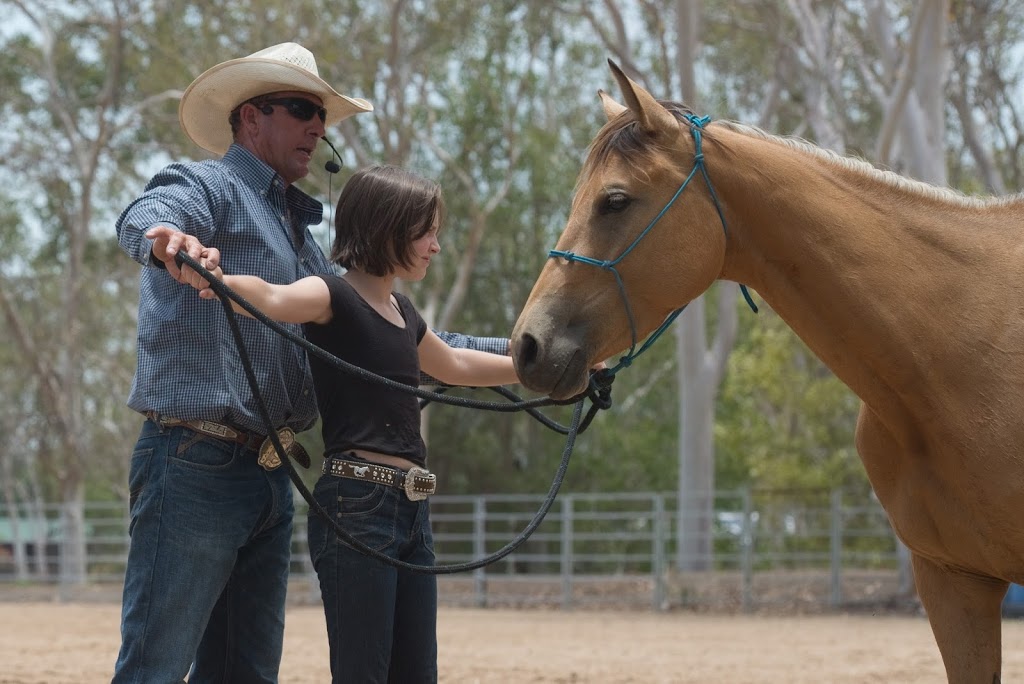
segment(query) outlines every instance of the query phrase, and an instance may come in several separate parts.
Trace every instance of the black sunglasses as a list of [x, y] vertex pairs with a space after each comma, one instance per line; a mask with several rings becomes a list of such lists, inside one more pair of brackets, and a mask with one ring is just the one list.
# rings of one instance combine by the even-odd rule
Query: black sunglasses
[[253, 102], [265, 115], [271, 115], [273, 105], [283, 106], [292, 117], [302, 121], [310, 121], [315, 114], [323, 124], [326, 120], [326, 109], [310, 100], [298, 97], [287, 97], [260, 101], [259, 103]]

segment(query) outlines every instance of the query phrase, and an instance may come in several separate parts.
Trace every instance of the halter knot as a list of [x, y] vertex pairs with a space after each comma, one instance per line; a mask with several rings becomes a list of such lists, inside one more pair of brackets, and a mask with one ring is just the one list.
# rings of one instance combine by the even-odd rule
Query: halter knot
[[611, 386], [616, 376], [609, 369], [605, 368], [592, 373], [590, 377], [588, 393], [592, 402], [601, 409], [605, 410], [610, 408], [612, 404], [611, 395]]
[[685, 117], [691, 124], [698, 128], [703, 129], [706, 124], [710, 122], [711, 118], [709, 115], [702, 116], [698, 116], [693, 114], [686, 114]]

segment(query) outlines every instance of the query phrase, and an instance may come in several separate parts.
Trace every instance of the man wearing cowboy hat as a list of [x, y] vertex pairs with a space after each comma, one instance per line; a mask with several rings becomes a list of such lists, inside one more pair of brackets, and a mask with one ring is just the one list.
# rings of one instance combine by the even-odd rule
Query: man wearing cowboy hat
[[[138, 362], [127, 405], [146, 416], [130, 465], [131, 536], [122, 606], [122, 642], [113, 682], [180, 683], [192, 667], [189, 682], [276, 682], [281, 655], [293, 516], [292, 488], [286, 470], [263, 450], [267, 430], [247, 381], [221, 307], [210, 307], [181, 282], [201, 287], [203, 278], [189, 268], [178, 269], [173, 257], [181, 248], [210, 268], [219, 265], [228, 273], [252, 274], [277, 284], [334, 270], [308, 231], [323, 219], [323, 205], [293, 185], [309, 173], [309, 163], [325, 129], [356, 113], [373, 111], [369, 102], [340, 94], [319, 77], [313, 54], [295, 43], [285, 43], [212, 67], [193, 81], [181, 98], [178, 117], [187, 137], [219, 159], [172, 164], [156, 174], [143, 193], [124, 210], [116, 225], [120, 245], [143, 267], [140, 282]], [[318, 418], [312, 382], [304, 351], [259, 322], [246, 318], [239, 321], [274, 428], [288, 435], [310, 428]], [[507, 340], [442, 334], [450, 344], [507, 354]]]

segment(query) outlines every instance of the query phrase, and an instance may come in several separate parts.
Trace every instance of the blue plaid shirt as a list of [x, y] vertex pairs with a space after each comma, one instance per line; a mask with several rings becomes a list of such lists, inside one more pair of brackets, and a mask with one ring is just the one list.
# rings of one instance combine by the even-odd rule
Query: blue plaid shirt
[[[220, 302], [201, 300], [193, 288], [176, 283], [151, 257], [152, 241], [143, 236], [151, 226], [166, 225], [197, 237], [204, 246], [219, 248], [224, 273], [256, 275], [271, 283], [289, 283], [310, 275], [337, 272], [313, 239], [308, 227], [322, 222], [324, 206], [293, 185], [286, 188], [276, 172], [241, 146], [233, 145], [221, 159], [169, 165], [154, 176], [141, 195], [125, 209], [115, 224], [119, 242], [127, 254], [145, 267], [141, 273], [137, 347], [137, 366], [127, 405], [142, 413], [149, 411], [184, 420], [205, 419], [260, 433], [265, 431]], [[311, 427], [317, 418], [315, 395], [305, 351], [258, 321], [240, 316], [238, 320], [261, 392], [275, 427], [288, 426], [300, 432]], [[508, 339], [480, 338], [438, 332], [449, 345], [507, 354]], [[290, 325], [295, 334], [302, 334], [301, 325]]]

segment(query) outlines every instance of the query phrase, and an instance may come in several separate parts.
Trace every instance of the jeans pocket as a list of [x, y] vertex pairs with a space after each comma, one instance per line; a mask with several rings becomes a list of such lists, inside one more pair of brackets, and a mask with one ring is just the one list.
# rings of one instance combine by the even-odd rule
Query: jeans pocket
[[343, 479], [337, 491], [337, 520], [342, 529], [354, 538], [372, 549], [379, 551], [393, 544], [396, 538], [397, 495], [398, 491], [382, 485]]
[[329, 542], [337, 535], [329, 523], [337, 520], [337, 481], [332, 478], [321, 478], [316, 484], [312, 493], [312, 497], [322, 510], [317, 510], [311, 506], [307, 514], [307, 543], [311, 561], [315, 567], [329, 547]]
[[[420, 532], [421, 536], [421, 541], [424, 548], [428, 550], [433, 558], [434, 547], [434, 543], [431, 523], [428, 515], [426, 515], [424, 520], [421, 524]], [[420, 503], [424, 508], [428, 508], [429, 504], [425, 501]]]
[[232, 465], [237, 451], [237, 445], [183, 428], [178, 440], [172, 440], [172, 448], [170, 458], [178, 464], [191, 468], [201, 470], [218, 470], [225, 469]]
[[131, 457], [128, 482], [129, 488], [129, 510], [132, 521], [129, 531], [130, 535], [138, 500], [150, 479], [150, 470], [154, 448], [141, 448], [137, 445]]

